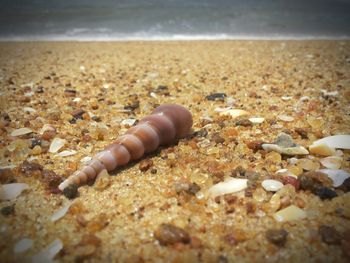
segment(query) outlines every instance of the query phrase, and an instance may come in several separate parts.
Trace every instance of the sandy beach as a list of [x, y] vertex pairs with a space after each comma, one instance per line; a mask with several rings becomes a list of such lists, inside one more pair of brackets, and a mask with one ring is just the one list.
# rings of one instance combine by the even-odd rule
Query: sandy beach
[[[23, 258], [34, 257], [57, 239], [62, 247], [54, 258], [58, 262], [317, 262], [348, 262], [350, 257], [350, 181], [346, 180], [336, 187], [328, 176], [315, 171], [327, 168], [330, 158], [337, 170], [350, 171], [350, 151], [342, 148], [325, 155], [315, 153], [287, 155], [261, 148], [263, 143], [273, 143], [281, 133], [289, 135], [295, 144], [306, 149], [316, 140], [339, 134], [350, 134], [350, 41], [176, 41], [170, 42], [28, 42], [0, 43], [0, 180], [1, 184], [24, 183], [29, 187], [12, 200], [0, 200], [0, 257], [2, 262], [23, 262]], [[174, 103], [184, 105], [193, 115], [193, 127], [191, 134], [174, 145], [163, 147], [156, 152], [111, 173], [101, 175], [95, 184], [80, 187], [76, 198], [70, 200], [57, 190], [57, 185], [139, 120], [163, 103]], [[240, 192], [213, 197], [208, 194], [214, 185], [223, 182], [228, 178], [247, 179], [248, 186]], [[285, 184], [276, 192], [267, 190], [260, 184], [267, 179], [272, 179]], [[295, 219], [276, 220], [276, 213], [291, 206], [297, 210], [292, 213]], [[67, 205], [71, 206], [62, 217], [56, 220], [51, 217]], [[50, 147], [58, 137], [63, 145], [55, 152], [50, 152]]]

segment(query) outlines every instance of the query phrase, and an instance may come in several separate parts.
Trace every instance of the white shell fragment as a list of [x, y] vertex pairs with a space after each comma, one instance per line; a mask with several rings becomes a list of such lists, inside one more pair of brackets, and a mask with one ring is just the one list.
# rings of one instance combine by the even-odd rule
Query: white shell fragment
[[346, 179], [350, 177], [350, 174], [347, 172], [343, 170], [321, 169], [322, 170], [317, 170], [327, 175], [333, 182], [333, 186], [336, 187], [337, 187], [341, 186]]
[[47, 131], [55, 131], [55, 129], [52, 125], [48, 124], [44, 124], [44, 126], [40, 129], [39, 133], [42, 134]]
[[260, 124], [264, 122], [265, 118], [261, 117], [256, 117], [252, 118], [249, 118], [249, 121], [255, 124]]
[[290, 122], [294, 120], [294, 117], [286, 115], [279, 115], [278, 118], [279, 119], [285, 122]]
[[37, 254], [32, 257], [32, 262], [41, 263], [54, 262], [53, 259], [59, 251], [63, 248], [63, 244], [61, 240], [57, 239], [50, 244], [42, 250]]
[[305, 148], [301, 146], [289, 147], [280, 147], [279, 145], [273, 144], [262, 144], [262, 148], [267, 151], [273, 151], [277, 152], [281, 154], [289, 155], [293, 156], [294, 155], [306, 155], [310, 153]]
[[329, 169], [339, 169], [341, 167], [342, 161], [342, 157], [336, 156], [330, 156], [328, 157], [327, 157], [320, 159], [320, 163], [325, 167]]
[[49, 152], [51, 153], [55, 153], [57, 152], [65, 145], [66, 141], [67, 140], [63, 139], [57, 137], [55, 138], [54, 138], [50, 145]]
[[87, 163], [92, 160], [92, 157], [90, 156], [85, 156], [87, 157], [83, 157], [80, 161], [82, 163]]
[[130, 126], [134, 125], [136, 121], [136, 119], [124, 119], [121, 123], [121, 125], [126, 126], [124, 125]]
[[223, 116], [230, 116], [234, 119], [238, 117], [248, 115], [249, 113], [247, 111], [239, 109], [231, 109], [227, 110], [220, 112], [220, 115]]
[[306, 215], [305, 211], [294, 205], [291, 205], [277, 212], [273, 215], [274, 219], [279, 222], [283, 222], [295, 220], [300, 220], [306, 218], [307, 215]]
[[75, 155], [77, 152], [74, 150], [65, 150], [57, 154], [57, 156], [63, 157], [72, 156], [70, 155]]
[[321, 91], [323, 94], [323, 96], [334, 97], [338, 95], [338, 91], [328, 91], [324, 89], [321, 89]]
[[22, 253], [26, 251], [27, 250], [32, 247], [33, 243], [33, 240], [26, 238], [24, 238], [20, 240], [15, 244], [14, 249], [14, 253]]
[[14, 136], [19, 136], [31, 133], [34, 132], [29, 128], [18, 128], [20, 129], [13, 130], [10, 135], [16, 137]]
[[209, 194], [213, 197], [214, 197], [226, 194], [238, 192], [243, 190], [247, 188], [247, 184], [248, 180], [246, 179], [233, 178], [229, 178], [222, 182], [221, 182], [212, 186], [209, 190]]
[[336, 135], [332, 136], [326, 137], [316, 141], [314, 141], [312, 145], [326, 144], [329, 147], [333, 148], [346, 149], [350, 149], [350, 135]]
[[285, 101], [291, 100], [293, 98], [290, 96], [282, 96], [281, 99]]
[[22, 192], [24, 190], [29, 189], [29, 185], [25, 183], [13, 183], [9, 184], [4, 184], [0, 186], [0, 200], [10, 200], [14, 199], [19, 196]]
[[37, 111], [33, 108], [29, 107], [24, 107], [23, 109], [25, 112], [34, 113]]
[[62, 218], [66, 214], [70, 207], [73, 203], [74, 201], [70, 202], [69, 202], [56, 212], [51, 216], [50, 220], [53, 222], [54, 222]]
[[280, 182], [280, 181], [269, 179], [262, 181], [261, 185], [262, 185], [263, 188], [267, 191], [275, 192], [279, 190], [283, 187], [283, 183]]

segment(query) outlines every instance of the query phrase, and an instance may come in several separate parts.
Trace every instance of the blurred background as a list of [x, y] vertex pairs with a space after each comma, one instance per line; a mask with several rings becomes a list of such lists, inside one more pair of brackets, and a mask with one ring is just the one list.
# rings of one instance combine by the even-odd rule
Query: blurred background
[[228, 39], [255, 38], [259, 39], [280, 38], [312, 38], [350, 38], [350, 0], [202, 0], [91, 0], [63, 0], [59, 1], [47, 0], [0, 0], [0, 39], [5, 40], [39, 39], [50, 40], [139, 40], [206, 39]]

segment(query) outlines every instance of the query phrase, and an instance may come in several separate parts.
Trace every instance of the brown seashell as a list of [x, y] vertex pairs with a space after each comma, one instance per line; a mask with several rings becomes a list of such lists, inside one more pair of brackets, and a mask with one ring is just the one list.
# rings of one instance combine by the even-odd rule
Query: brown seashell
[[111, 171], [120, 166], [125, 165], [131, 160], [135, 160], [140, 158], [145, 154], [156, 150], [161, 145], [169, 145], [186, 136], [189, 132], [193, 123], [191, 114], [187, 109], [180, 105], [172, 104], [165, 104], [156, 108], [151, 115], [145, 117], [135, 126], [130, 128], [125, 135], [118, 137], [116, 141], [108, 146], [101, 152], [96, 155], [87, 166], [76, 172], [59, 185], [59, 189], [62, 191], [68, 186], [73, 183], [79, 186], [86, 183], [89, 180], [94, 180], [99, 173], [104, 169]]

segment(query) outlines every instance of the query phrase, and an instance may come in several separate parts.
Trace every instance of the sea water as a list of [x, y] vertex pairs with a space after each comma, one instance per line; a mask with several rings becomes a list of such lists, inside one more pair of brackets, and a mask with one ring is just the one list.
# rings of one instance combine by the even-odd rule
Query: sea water
[[207, 39], [330, 39], [350, 39], [350, 0], [205, 0], [72, 0], [0, 0], [0, 40], [184, 40]]

